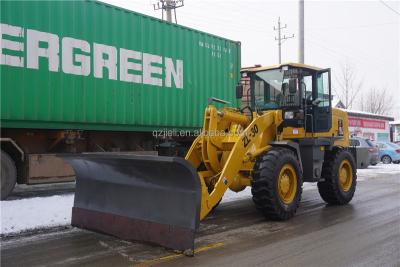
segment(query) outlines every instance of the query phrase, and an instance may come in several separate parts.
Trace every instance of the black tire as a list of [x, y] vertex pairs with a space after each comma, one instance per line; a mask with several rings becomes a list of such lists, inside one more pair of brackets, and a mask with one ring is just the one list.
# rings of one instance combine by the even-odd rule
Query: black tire
[[390, 164], [392, 161], [391, 157], [388, 155], [384, 155], [383, 157], [382, 155], [381, 161], [385, 164]]
[[0, 186], [1, 186], [0, 191], [0, 199], [3, 200], [7, 198], [8, 196], [13, 190], [15, 186], [17, 179], [17, 171], [16, 166], [14, 162], [10, 156], [6, 153], [2, 151], [1, 152], [1, 174], [0, 181], [1, 179]]
[[[323, 165], [322, 172], [321, 176], [324, 180], [317, 183], [319, 193], [323, 200], [329, 204], [339, 205], [343, 205], [349, 203], [352, 199], [354, 195], [356, 189], [357, 179], [356, 170], [356, 166], [355, 161], [352, 155], [348, 150], [338, 149], [331, 152], [327, 152]], [[351, 183], [348, 188], [349, 189], [344, 189], [341, 185], [339, 181], [339, 169], [343, 161], [347, 161], [351, 167], [351, 171], [349, 170], [352, 174]]]
[[377, 164], [378, 163], [374, 162], [370, 164], [373, 166], [376, 166]]
[[[294, 216], [301, 198], [303, 178], [299, 162], [294, 152], [289, 149], [283, 148], [272, 148], [271, 150], [257, 158], [254, 168], [252, 186], [253, 201], [257, 209], [263, 213], [268, 218], [274, 220], [286, 220]], [[278, 178], [282, 168], [288, 163], [294, 170], [296, 174], [296, 186], [290, 190], [295, 188], [293, 200], [289, 203], [284, 203], [278, 192]]]

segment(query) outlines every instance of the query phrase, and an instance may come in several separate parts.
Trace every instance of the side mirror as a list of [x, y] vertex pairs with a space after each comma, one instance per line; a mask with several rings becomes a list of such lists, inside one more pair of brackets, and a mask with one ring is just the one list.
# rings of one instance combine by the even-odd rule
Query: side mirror
[[292, 94], [296, 94], [297, 90], [297, 79], [289, 79], [289, 93]]
[[243, 96], [243, 86], [242, 84], [238, 84], [236, 87], [236, 97], [237, 99], [241, 99]]

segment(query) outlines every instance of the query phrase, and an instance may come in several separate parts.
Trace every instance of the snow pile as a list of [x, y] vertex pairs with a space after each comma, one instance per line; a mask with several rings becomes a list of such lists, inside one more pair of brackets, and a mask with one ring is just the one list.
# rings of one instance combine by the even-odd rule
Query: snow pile
[[71, 214], [73, 202], [73, 194], [47, 197], [40, 197], [16, 200], [8, 201], [1, 201], [1, 233], [2, 235], [40, 228], [46, 228], [63, 225], [69, 225], [71, 220]]
[[400, 176], [400, 164], [383, 164], [381, 163], [373, 167], [372, 165], [368, 166], [368, 168], [364, 169], [358, 169], [357, 171], [357, 175], [360, 176], [368, 177], [372, 177], [383, 174], [399, 174], [399, 178]]

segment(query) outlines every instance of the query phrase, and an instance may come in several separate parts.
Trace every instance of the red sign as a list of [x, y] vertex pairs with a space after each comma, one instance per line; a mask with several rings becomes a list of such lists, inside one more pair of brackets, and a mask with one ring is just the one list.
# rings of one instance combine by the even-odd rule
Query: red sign
[[364, 119], [360, 118], [350, 117], [348, 118], [349, 122], [349, 126], [352, 127], [372, 128], [375, 129], [385, 129], [385, 121], [378, 120]]

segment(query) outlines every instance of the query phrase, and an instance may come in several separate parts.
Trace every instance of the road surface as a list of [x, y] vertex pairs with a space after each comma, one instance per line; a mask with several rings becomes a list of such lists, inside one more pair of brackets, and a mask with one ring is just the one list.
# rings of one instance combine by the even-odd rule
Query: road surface
[[155, 246], [118, 240], [111, 237], [72, 228], [51, 233], [2, 240], [1, 253], [1, 266], [132, 266], [136, 265], [147, 266], [185, 266], [189, 265], [200, 266], [369, 266], [400, 266], [400, 173], [380, 174], [358, 182], [356, 194], [351, 204], [344, 206], [326, 206], [315, 188], [305, 190], [299, 210], [294, 218], [285, 222], [274, 222], [266, 220], [256, 211], [250, 198], [223, 204], [201, 224], [196, 240], [196, 257], [188, 257]]
[[75, 182], [68, 182], [64, 183], [41, 184], [35, 185], [26, 185], [22, 184], [22, 185], [17, 184], [13, 191], [7, 199], [7, 201], [20, 199], [24, 199], [34, 197], [42, 197], [67, 194], [74, 193], [75, 189]]

